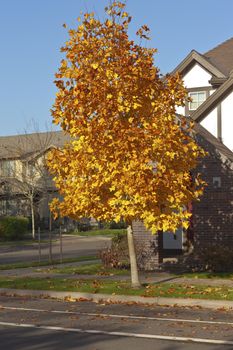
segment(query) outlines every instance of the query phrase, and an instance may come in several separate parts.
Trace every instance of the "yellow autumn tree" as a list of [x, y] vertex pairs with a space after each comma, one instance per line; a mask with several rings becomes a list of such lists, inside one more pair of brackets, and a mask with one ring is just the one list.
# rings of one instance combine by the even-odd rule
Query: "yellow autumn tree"
[[[196, 167], [198, 160], [204, 153], [192, 138], [192, 125], [184, 118], [175, 116], [176, 106], [184, 105], [186, 93], [179, 75], [162, 77], [154, 63], [155, 50], [138, 44], [128, 38], [128, 28], [131, 18], [125, 10], [125, 4], [121, 2], [113, 2], [106, 10], [107, 18], [103, 23], [92, 13], [86, 13], [79, 20], [78, 28], [69, 30], [69, 39], [61, 50], [67, 56], [62, 60], [55, 82], [58, 90], [52, 112], [54, 123], [59, 124], [71, 137], [71, 141], [61, 149], [53, 150], [49, 158], [49, 167], [54, 176], [55, 183], [62, 196], [62, 200], [54, 199], [51, 205], [52, 210], [62, 216], [67, 216], [77, 219], [83, 217], [92, 217], [98, 220], [117, 221], [123, 218], [128, 224], [128, 239], [130, 250], [132, 285], [139, 286], [133, 245], [132, 220], [140, 220], [154, 233], [160, 231], [174, 231], [179, 227], [188, 228], [190, 213], [186, 210], [187, 204], [198, 198], [202, 192], [203, 183], [198, 176], [191, 181], [190, 172]], [[137, 32], [139, 39], [148, 39], [148, 27], [144, 25]]]

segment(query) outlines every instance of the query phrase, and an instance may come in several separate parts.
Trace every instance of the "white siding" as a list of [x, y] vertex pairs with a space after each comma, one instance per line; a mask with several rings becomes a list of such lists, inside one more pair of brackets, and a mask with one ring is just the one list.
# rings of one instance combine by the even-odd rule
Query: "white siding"
[[[184, 86], [187, 88], [196, 88], [212, 86], [209, 82], [209, 81], [212, 77], [213, 76], [209, 73], [203, 68], [198, 64], [195, 64], [183, 77]], [[180, 114], [181, 115], [185, 115], [185, 108], [180, 106], [176, 108], [176, 113]], [[216, 90], [211, 90], [210, 93], [211, 94]]]
[[202, 120], [200, 124], [207, 129], [210, 133], [216, 137], [217, 137], [217, 108], [216, 108], [210, 113]]
[[180, 115], [185, 115], [185, 107], [180, 106], [176, 106], [176, 113]]
[[222, 136], [223, 142], [227, 147], [233, 151], [233, 92], [231, 92], [231, 94], [226, 97], [222, 102], [221, 106], [222, 110]]
[[[227, 147], [233, 151], [233, 92], [221, 102], [222, 112], [222, 136], [223, 142]], [[198, 64], [195, 64], [183, 77], [184, 84], [186, 88], [198, 88], [211, 86], [209, 81], [213, 76]], [[216, 108], [206, 116], [200, 124], [204, 127], [213, 135], [217, 138], [217, 108]], [[185, 111], [184, 107], [177, 107], [176, 109], [177, 113], [184, 115]], [[216, 90], [212, 89], [210, 91], [210, 96]]]
[[215, 89], [211, 90], [210, 91], [210, 95], [211, 95], [217, 90]]
[[184, 84], [187, 88], [191, 88], [202, 87], [211, 86], [211, 84], [209, 82], [209, 81], [212, 77], [213, 76], [209, 73], [199, 65], [197, 64], [195, 64], [186, 74], [183, 78]]

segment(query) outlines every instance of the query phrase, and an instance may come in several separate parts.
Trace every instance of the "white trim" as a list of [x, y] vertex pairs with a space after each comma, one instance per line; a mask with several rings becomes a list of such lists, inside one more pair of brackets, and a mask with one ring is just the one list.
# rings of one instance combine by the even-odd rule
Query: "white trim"
[[12, 307], [6, 306], [0, 306], [0, 309], [24, 311], [29, 311], [47, 313], [51, 313], [62, 314], [87, 316], [96, 317], [105, 317], [118, 318], [135, 319], [160, 321], [190, 323], [210, 324], [223, 325], [229, 325], [233, 326], [233, 322], [214, 321], [191, 319], [184, 319], [174, 318], [176, 319], [171, 318], [155, 317], [140, 316], [132, 315], [117, 314], [99, 313], [78, 312], [65, 310], [51, 310], [32, 308]]
[[233, 341], [222, 340], [216, 339], [209, 339], [195, 338], [187, 337], [165, 336], [161, 335], [147, 334], [124, 332], [120, 332], [96, 330], [88, 329], [90, 330], [78, 328], [68, 328], [53, 326], [46, 326], [31, 324], [16, 323], [4, 322], [0, 322], [0, 325], [4, 326], [30, 328], [47, 330], [60, 331], [68, 332], [81, 333], [93, 334], [106, 335], [115, 336], [128, 337], [148, 339], [166, 340], [171, 341], [189, 342], [202, 343], [210, 344], [227, 345], [233, 345]]

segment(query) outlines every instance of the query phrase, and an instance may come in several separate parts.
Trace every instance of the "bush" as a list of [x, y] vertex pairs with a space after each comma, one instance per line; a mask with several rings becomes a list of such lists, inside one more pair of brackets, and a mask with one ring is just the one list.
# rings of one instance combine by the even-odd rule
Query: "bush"
[[124, 232], [119, 232], [121, 233], [114, 234], [114, 236], [112, 238], [112, 246], [116, 247], [120, 246], [122, 248], [127, 249], [128, 244], [127, 241], [127, 234]]
[[210, 246], [206, 247], [200, 248], [197, 254], [198, 256], [201, 269], [213, 272], [223, 272], [232, 271], [233, 269], [233, 253], [232, 248], [224, 245], [215, 245], [211, 244]]
[[115, 235], [112, 239], [112, 243], [110, 248], [106, 248], [101, 250], [99, 254], [100, 258], [102, 262], [105, 267], [116, 268], [129, 268], [130, 265], [129, 260], [128, 250], [127, 239], [127, 235], [123, 233], [120, 233]]
[[112, 221], [110, 222], [103, 222], [99, 223], [100, 228], [111, 229], [125, 229], [127, 228], [127, 224], [123, 221], [118, 222]]
[[29, 220], [28, 218], [22, 217], [15, 217], [11, 216], [13, 217], [4, 217], [0, 218], [0, 238], [3, 240], [14, 240], [23, 239], [24, 236], [28, 230]]
[[198, 272], [202, 272], [206, 271], [211, 272], [226, 272], [233, 271], [233, 252], [231, 247], [226, 246], [222, 244], [217, 245], [212, 243], [205, 247], [199, 247], [193, 250], [191, 254], [184, 255], [179, 258], [179, 265], [185, 267], [186, 271]]
[[127, 228], [127, 224], [123, 221], [118, 222], [112, 221], [111, 223], [110, 221], [109, 228], [112, 229], [125, 229]]
[[[130, 268], [130, 264], [128, 247], [127, 234], [125, 233], [119, 233], [114, 235], [112, 239], [112, 243], [110, 248], [107, 248], [100, 251], [99, 255], [102, 262], [105, 267], [112, 267], [121, 269], [126, 267], [126, 269]], [[154, 241], [152, 240], [144, 244], [141, 242], [138, 244], [135, 238], [134, 240], [136, 257], [137, 259], [138, 270], [151, 270], [150, 263], [151, 257], [157, 254], [155, 245], [154, 247]]]
[[79, 222], [77, 225], [77, 228], [79, 232], [83, 232], [90, 231], [92, 228], [90, 224], [91, 223], [83, 223]]

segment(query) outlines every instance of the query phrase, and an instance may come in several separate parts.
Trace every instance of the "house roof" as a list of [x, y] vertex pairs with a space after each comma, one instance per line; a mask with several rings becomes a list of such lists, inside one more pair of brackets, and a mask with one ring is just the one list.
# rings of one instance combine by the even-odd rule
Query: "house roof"
[[220, 44], [214, 48], [210, 50], [203, 55], [210, 63], [216, 67], [223, 73], [227, 76], [229, 76], [231, 71], [233, 68], [233, 37], [229, 39]]
[[207, 114], [211, 112], [218, 104], [224, 98], [233, 90], [233, 73], [225, 82], [210, 96], [193, 112], [191, 116], [193, 120], [199, 122], [203, 120]]
[[[62, 131], [58, 131], [54, 132], [50, 132], [36, 133], [20, 135], [16, 135], [0, 137], [0, 159], [13, 159], [21, 157], [23, 153], [25, 158], [27, 158], [37, 153], [41, 153], [41, 150], [45, 150], [55, 146], [56, 147], [63, 147], [66, 141], [70, 140], [70, 136], [66, 134]], [[220, 154], [224, 155], [229, 160], [233, 163], [233, 152], [229, 149], [214, 136], [209, 132], [201, 125], [195, 121], [194, 128], [195, 132], [203, 137], [209, 142], [218, 150]]]
[[229, 77], [231, 72], [233, 69], [233, 37], [232, 37], [210, 50], [203, 54], [201, 54], [195, 50], [192, 50], [184, 59], [171, 73], [172, 74], [178, 72], [183, 75], [195, 64], [197, 63], [199, 64], [213, 75], [213, 79], [219, 80], [219, 83], [223, 83], [225, 79]]
[[217, 138], [214, 136], [206, 129], [200, 124], [199, 123], [195, 123], [194, 126], [194, 131], [205, 139], [211, 144], [223, 155], [229, 160], [232, 162], [233, 162], [233, 152], [227, 147]]
[[39, 132], [28, 134], [17, 135], [5, 136], [0, 137], [0, 159], [13, 159], [18, 158], [27, 157], [38, 152], [39, 152], [40, 154], [41, 150], [46, 150], [54, 146], [57, 147], [62, 147], [69, 138], [63, 131], [55, 131], [51, 132]]
[[214, 136], [198, 123], [202, 121], [219, 103], [221, 101], [233, 90], [233, 38], [231, 38], [202, 55], [193, 49], [186, 58], [175, 68], [171, 74], [178, 72], [184, 75], [197, 63], [212, 74], [212, 78], [210, 82], [219, 86], [214, 93], [210, 95], [206, 101], [201, 104], [192, 114], [191, 117], [195, 122], [195, 131], [212, 144], [220, 153], [224, 155], [233, 163], [233, 152], [223, 144]]
[[192, 50], [184, 59], [170, 74], [174, 74], [178, 72], [183, 75], [192, 67], [197, 63], [198, 63], [217, 78], [223, 79], [226, 78], [225, 74], [220, 70], [206, 57], [194, 50]]

